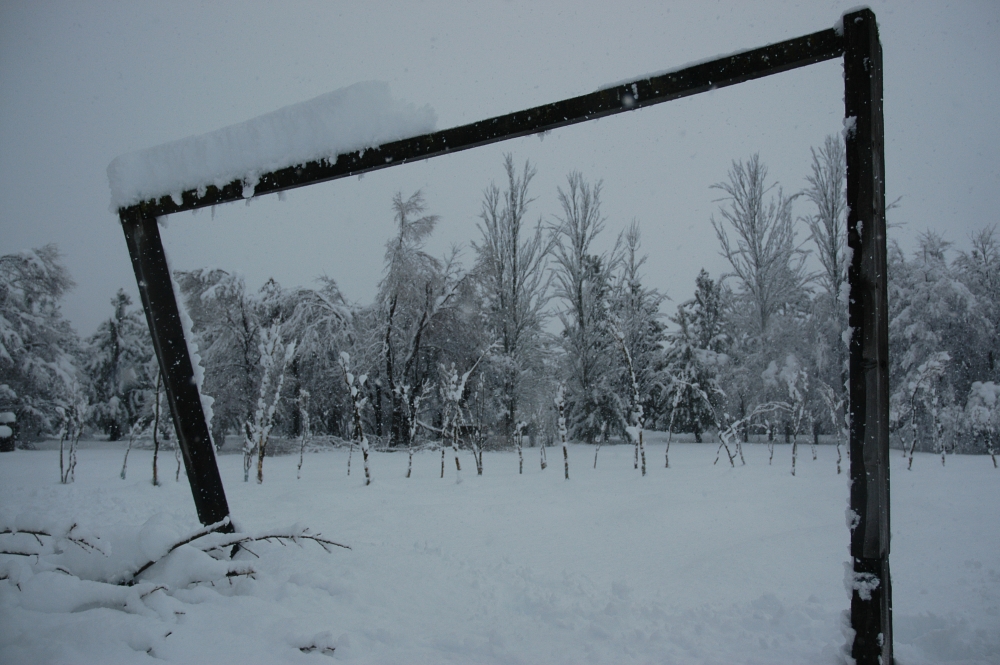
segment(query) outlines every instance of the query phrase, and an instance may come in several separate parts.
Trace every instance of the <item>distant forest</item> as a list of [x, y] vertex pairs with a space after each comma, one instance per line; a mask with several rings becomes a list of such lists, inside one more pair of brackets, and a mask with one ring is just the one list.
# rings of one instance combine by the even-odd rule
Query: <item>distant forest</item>
[[[430, 256], [424, 247], [438, 220], [420, 192], [393, 196], [394, 234], [386, 239], [383, 274], [374, 303], [349, 305], [332, 278], [320, 278], [315, 288], [284, 288], [272, 279], [255, 292], [236, 274], [217, 269], [174, 273], [204, 369], [202, 392], [212, 398], [212, 435], [220, 446], [226, 434], [239, 434], [248, 456], [273, 434], [292, 438], [311, 433], [354, 439], [357, 425], [378, 446], [390, 448], [437, 441], [455, 432], [469, 446], [512, 447], [525, 437], [534, 445], [558, 439], [560, 408], [569, 439], [595, 443], [627, 437], [637, 428], [754, 440], [832, 437], [846, 442], [847, 323], [845, 162], [842, 141], [833, 135], [813, 151], [804, 191], [787, 194], [768, 179], [768, 171], [757, 155], [736, 161], [715, 188], [722, 198], [711, 221], [730, 271], [714, 277], [703, 270], [694, 280], [693, 297], [665, 311], [665, 296], [644, 282], [644, 252], [637, 222], [620, 233], [609, 251], [597, 253], [595, 239], [608, 232], [601, 206], [602, 184], [571, 172], [558, 192], [559, 213], [531, 222], [533, 166], [505, 158], [501, 182], [485, 187], [471, 265], [460, 265], [456, 255]], [[892, 442], [900, 448], [942, 452], [993, 452], [1000, 426], [1000, 242], [992, 225], [971, 236], [971, 250], [959, 252], [934, 231], [925, 232], [912, 256], [889, 244], [889, 279]], [[25, 446], [38, 437], [101, 434], [113, 439], [148, 435], [163, 404], [157, 365], [143, 313], [122, 290], [111, 301], [110, 315], [92, 336], [81, 340], [61, 314], [60, 299], [74, 284], [54, 244], [0, 258], [0, 411], [16, 414], [16, 439]]]

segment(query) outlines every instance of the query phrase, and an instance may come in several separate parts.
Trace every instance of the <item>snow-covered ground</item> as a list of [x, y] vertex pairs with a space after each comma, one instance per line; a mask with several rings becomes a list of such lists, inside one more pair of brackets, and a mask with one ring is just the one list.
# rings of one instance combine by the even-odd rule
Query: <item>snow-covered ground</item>
[[[374, 453], [372, 485], [365, 488], [358, 450], [347, 478], [347, 450], [307, 454], [301, 480], [296, 480], [297, 455], [266, 459], [264, 484], [243, 483], [241, 456], [218, 457], [237, 527], [249, 532], [287, 529], [298, 523], [352, 548], [326, 552], [312, 541], [294, 545], [255, 543], [235, 563], [255, 569], [254, 577], [224, 578], [225, 566], [186, 546], [144, 573], [134, 587], [110, 587], [44, 569], [49, 561], [93, 579], [130, 567], [198, 527], [187, 483], [173, 480], [173, 455], [162, 458], [163, 487], [149, 484], [151, 452], [132, 451], [127, 481], [120, 480], [122, 448], [97, 442], [81, 446], [75, 484], [58, 485], [58, 451], [18, 451], [0, 456], [0, 527], [68, 527], [100, 544], [107, 556], [64, 542], [65, 554], [0, 559], [0, 663], [130, 663], [134, 662], [227, 663], [329, 662], [325, 658], [372, 663], [735, 663], [835, 663], [844, 641], [839, 621], [849, 602], [843, 584], [848, 538], [845, 516], [848, 480], [835, 472], [835, 448], [821, 445], [817, 462], [802, 447], [796, 477], [790, 475], [790, 447], [779, 444], [772, 467], [764, 445], [748, 445], [746, 467], [729, 468], [725, 455], [714, 467], [715, 444], [672, 444], [670, 469], [663, 469], [663, 443], [648, 445], [649, 475], [640, 478], [628, 446], [604, 447], [593, 470], [593, 447], [570, 446], [570, 481], [564, 481], [560, 448], [548, 449], [549, 469], [539, 470], [538, 449], [526, 449], [525, 475], [518, 476], [516, 453], [486, 453], [483, 477], [476, 477], [472, 456], [463, 452], [461, 483], [450, 459], [442, 481], [438, 453], [417, 454], [412, 478], [405, 479], [406, 454]], [[944, 469], [936, 456], [918, 454], [909, 473], [896, 450], [892, 458], [892, 559], [896, 653], [900, 663], [1000, 663], [1000, 476], [987, 457], [949, 456]], [[215, 570], [215, 582], [185, 585], [194, 576]]]

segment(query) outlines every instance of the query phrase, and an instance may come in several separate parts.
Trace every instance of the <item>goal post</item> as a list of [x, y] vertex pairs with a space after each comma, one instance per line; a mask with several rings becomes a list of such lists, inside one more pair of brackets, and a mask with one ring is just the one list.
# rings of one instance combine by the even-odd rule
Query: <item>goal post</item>
[[456, 127], [264, 173], [249, 183], [239, 178], [221, 186], [209, 183], [176, 196], [165, 195], [118, 209], [200, 522], [218, 524], [230, 514], [216, 461], [176, 298], [157, 223], [159, 216], [217, 205], [355, 175], [516, 138], [654, 105], [841, 57], [844, 61], [848, 228], [848, 245], [852, 252], [848, 275], [849, 291], [850, 358], [849, 362], [850, 464], [851, 555], [853, 560], [851, 622], [854, 633], [851, 655], [859, 664], [892, 663], [891, 586], [889, 572], [889, 432], [887, 266], [884, 177], [884, 131], [882, 101], [882, 55], [875, 15], [869, 8], [846, 13], [837, 27], [612, 86], [588, 94]]

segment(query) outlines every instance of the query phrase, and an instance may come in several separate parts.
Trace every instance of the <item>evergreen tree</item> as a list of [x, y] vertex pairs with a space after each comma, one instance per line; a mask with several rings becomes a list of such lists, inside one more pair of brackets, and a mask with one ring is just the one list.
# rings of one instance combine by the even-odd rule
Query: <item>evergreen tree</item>
[[703, 268], [696, 279], [696, 289], [694, 298], [679, 305], [675, 316], [670, 319], [678, 328], [669, 335], [670, 346], [667, 358], [667, 381], [662, 401], [664, 408], [659, 424], [669, 431], [694, 432], [697, 443], [702, 441], [702, 433], [717, 424], [716, 409], [721, 405], [723, 393], [718, 382], [718, 372], [729, 361], [723, 350], [728, 342], [723, 329], [722, 310], [722, 288]]
[[152, 343], [144, 317], [140, 309], [130, 310], [131, 298], [121, 288], [112, 300], [113, 315], [100, 324], [97, 331], [86, 341], [84, 368], [90, 380], [91, 390], [91, 419], [113, 441], [120, 439], [139, 418], [152, 396], [155, 378], [148, 375], [147, 368], [153, 354]]
[[49, 244], [41, 248], [0, 256], [0, 380], [0, 397], [4, 409], [15, 412], [20, 435], [31, 437], [58, 428], [63, 418], [57, 410], [75, 404], [79, 374], [75, 358], [79, 344], [76, 334], [62, 314], [60, 304], [63, 296], [74, 284], [67, 269], [62, 265], [56, 244]]
[[[892, 245], [889, 255], [889, 320], [891, 417], [896, 428], [906, 421], [922, 423], [913, 432], [927, 432], [935, 442], [940, 441], [942, 427], [958, 419], [957, 412], [963, 408], [961, 402], [969, 393], [973, 382], [988, 377], [982, 359], [984, 349], [988, 349], [993, 328], [978, 299], [960, 279], [945, 255], [951, 245], [935, 233], [929, 231], [921, 235], [913, 260], [908, 261], [898, 245]], [[921, 445], [915, 441], [910, 441], [910, 446]]]
[[[658, 395], [663, 379], [662, 375], [665, 365], [665, 353], [666, 329], [661, 320], [660, 306], [667, 298], [656, 289], [643, 286], [641, 269], [647, 260], [647, 255], [641, 255], [641, 236], [638, 223], [634, 221], [625, 232], [621, 265], [610, 300], [610, 319], [622, 353], [618, 356], [619, 392], [631, 405], [630, 410], [635, 413], [641, 408], [644, 420], [651, 424], [657, 416]], [[638, 394], [639, 403], [631, 404], [635, 400], [634, 391]], [[636, 386], [632, 386], [633, 372]]]
[[982, 340], [982, 345], [969, 351], [979, 352], [969, 359], [971, 372], [976, 380], [1000, 382], [1000, 335], [995, 334], [1000, 330], [1000, 241], [996, 236], [996, 225], [992, 225], [973, 234], [971, 238], [971, 250], [967, 252], [960, 252], [955, 262], [956, 274], [976, 298], [978, 308], [990, 324], [992, 332]]

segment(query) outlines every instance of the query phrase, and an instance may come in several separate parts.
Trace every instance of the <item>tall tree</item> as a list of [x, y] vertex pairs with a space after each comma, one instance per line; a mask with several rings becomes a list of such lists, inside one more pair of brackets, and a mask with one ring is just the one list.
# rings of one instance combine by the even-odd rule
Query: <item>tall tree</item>
[[636, 421], [640, 412], [644, 421], [650, 422], [656, 417], [657, 389], [662, 383], [662, 374], [665, 364], [664, 343], [666, 339], [665, 327], [661, 321], [660, 306], [667, 298], [656, 289], [644, 286], [642, 269], [647, 260], [641, 249], [641, 232], [637, 221], [633, 221], [625, 232], [620, 268], [610, 299], [610, 319], [619, 352], [618, 359], [620, 391], [630, 404], [631, 421]]
[[580, 173], [574, 172], [568, 175], [568, 190], [558, 189], [558, 197], [563, 213], [554, 229], [555, 294], [565, 302], [565, 307], [559, 314], [563, 327], [563, 341], [569, 377], [565, 411], [572, 437], [593, 442], [604, 429], [625, 433], [624, 406], [614, 387], [614, 358], [613, 339], [608, 330], [608, 303], [614, 273], [620, 260], [621, 236], [610, 252], [598, 255], [591, 253], [593, 241], [604, 228], [605, 220], [601, 212], [601, 182], [591, 186]]
[[807, 178], [808, 186], [801, 194], [817, 208], [814, 213], [804, 217], [810, 232], [810, 239], [816, 244], [816, 254], [823, 268], [819, 278], [829, 300], [836, 304], [846, 283], [847, 265], [845, 253], [846, 235], [846, 161], [844, 144], [838, 135], [829, 135], [820, 149], [811, 148], [812, 159], [811, 173]]
[[450, 305], [460, 281], [455, 251], [443, 263], [424, 252], [424, 246], [438, 219], [437, 215], [425, 215], [426, 206], [421, 191], [405, 199], [400, 192], [395, 195], [392, 202], [397, 232], [387, 243], [385, 257], [386, 273], [379, 287], [378, 304], [382, 342], [382, 379], [389, 394], [390, 446], [407, 445], [411, 431], [410, 422], [421, 386], [426, 385], [434, 366], [425, 345], [430, 330], [444, 309]]
[[729, 275], [737, 280], [740, 295], [751, 308], [755, 334], [762, 337], [768, 333], [773, 316], [789, 303], [802, 298], [808, 277], [804, 267], [805, 255], [795, 244], [795, 231], [791, 205], [796, 196], [786, 197], [780, 188], [768, 198], [776, 184], [767, 184], [767, 168], [761, 161], [757, 153], [745, 161], [734, 161], [728, 175], [728, 181], [717, 183], [711, 187], [724, 191], [724, 204], [719, 210], [721, 221], [712, 216], [711, 221], [721, 245], [721, 252], [733, 269]]
[[815, 206], [815, 211], [804, 218], [822, 268], [818, 280], [824, 292], [813, 304], [814, 315], [812, 333], [808, 336], [814, 342], [811, 356], [815, 362], [818, 378], [832, 393], [832, 405], [843, 405], [833, 412], [827, 409], [828, 417], [836, 420], [830, 424], [838, 431], [844, 425], [847, 391], [847, 346], [843, 334], [847, 328], [846, 194], [846, 161], [844, 144], [839, 135], [828, 135], [820, 149], [812, 148], [811, 174], [807, 178], [808, 187], [801, 194]]
[[373, 349], [361, 349], [358, 321], [360, 308], [349, 305], [334, 280], [328, 277], [321, 277], [317, 289], [298, 288], [287, 295], [293, 312], [283, 325], [286, 338], [297, 340], [296, 352], [288, 367], [290, 389], [292, 396], [306, 391], [296, 406], [290, 402], [288, 434], [306, 436], [305, 427], [308, 419], [312, 430], [349, 437], [350, 407], [339, 361], [341, 351], [348, 349], [355, 359], [366, 358], [367, 365], [377, 365]]
[[540, 219], [533, 230], [527, 228], [527, 209], [532, 200], [527, 191], [536, 171], [527, 161], [519, 175], [511, 157], [508, 153], [503, 160], [507, 182], [504, 190], [492, 183], [484, 192], [479, 227], [482, 241], [473, 244], [477, 257], [475, 273], [482, 292], [482, 304], [491, 336], [497, 347], [491, 363], [498, 378], [499, 403], [502, 410], [501, 429], [508, 442], [512, 444], [516, 422], [525, 419], [519, 411], [524, 392], [525, 374], [536, 366], [542, 343], [545, 306], [550, 278], [546, 276], [546, 258], [552, 243], [544, 239]]
[[734, 161], [729, 171], [728, 180], [711, 186], [725, 192], [719, 212], [722, 220], [710, 219], [721, 245], [721, 252], [733, 269], [721, 279], [735, 279], [736, 285], [729, 315], [734, 333], [730, 342], [734, 360], [726, 369], [728, 411], [745, 425], [742, 433], [745, 441], [750, 434], [749, 418], [766, 398], [760, 376], [772, 361], [782, 358], [795, 347], [802, 344], [802, 329], [809, 303], [808, 283], [812, 277], [805, 270], [806, 251], [797, 246], [792, 204], [796, 196], [787, 197], [776, 183], [768, 183], [768, 170], [755, 153], [746, 161]]

